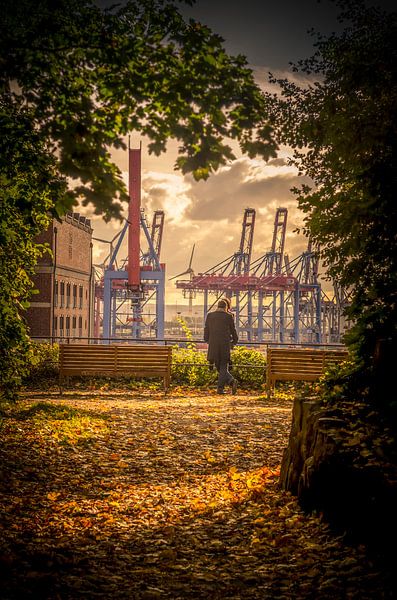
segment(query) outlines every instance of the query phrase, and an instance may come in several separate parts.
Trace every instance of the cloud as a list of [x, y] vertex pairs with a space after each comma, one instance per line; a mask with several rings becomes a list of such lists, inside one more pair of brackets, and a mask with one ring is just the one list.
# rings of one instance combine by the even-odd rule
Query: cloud
[[194, 182], [193, 178], [185, 177], [190, 183], [190, 189], [187, 193], [190, 201], [185, 210], [185, 218], [194, 221], [199, 221], [225, 219], [229, 221], [234, 221], [238, 215], [241, 215], [245, 207], [262, 209], [268, 206], [275, 207], [287, 204], [296, 205], [296, 200], [290, 189], [308, 182], [307, 178], [298, 177], [295, 171], [285, 165], [285, 161], [276, 165], [268, 165], [244, 158], [234, 162], [229, 166], [212, 175], [210, 179], [205, 182]]
[[267, 164], [270, 166], [276, 166], [274, 167], [286, 166], [288, 165], [287, 161], [283, 158], [277, 158], [270, 160]]
[[281, 70], [275, 69], [265, 66], [256, 66], [250, 65], [254, 75], [255, 81], [262, 91], [272, 94], [279, 94], [280, 88], [278, 84], [271, 83], [269, 80], [270, 74], [277, 80], [287, 79], [292, 83], [302, 88], [306, 88], [314, 84], [314, 82], [319, 80], [319, 75], [317, 74], [310, 75], [303, 73], [290, 70]]
[[170, 173], [168, 174], [152, 171], [144, 173], [142, 178], [143, 196], [143, 204], [148, 211], [163, 210], [166, 212], [168, 221], [177, 222], [181, 221], [184, 211], [191, 201], [188, 195], [188, 192], [190, 187], [189, 183], [185, 181], [182, 175]]

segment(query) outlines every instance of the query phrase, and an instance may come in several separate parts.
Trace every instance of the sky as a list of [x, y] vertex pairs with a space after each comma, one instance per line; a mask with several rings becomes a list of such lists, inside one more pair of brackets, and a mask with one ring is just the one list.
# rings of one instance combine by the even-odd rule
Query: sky
[[[171, 140], [166, 153], [158, 157], [147, 154], [148, 140], [132, 134], [130, 147], [138, 147], [142, 142], [142, 205], [150, 224], [154, 209], [165, 210], [165, 227], [160, 261], [166, 263], [166, 304], [182, 304], [186, 302], [169, 278], [186, 270], [193, 244], [196, 244], [192, 266], [195, 273], [205, 271], [238, 251], [240, 240], [244, 208], [256, 208], [256, 221], [253, 251], [253, 261], [270, 250], [276, 209], [281, 206], [288, 209], [286, 252], [291, 260], [307, 248], [307, 241], [302, 234], [298, 234], [294, 231], [303, 224], [303, 216], [297, 208], [297, 201], [290, 189], [302, 182], [293, 168], [285, 164], [291, 149], [281, 148], [277, 158], [268, 162], [239, 155], [237, 159], [210, 176], [206, 182], [195, 182], [190, 174], [185, 176], [173, 169], [177, 153], [177, 143]], [[266, 89], [269, 70], [278, 75], [291, 75], [290, 63], [313, 54], [313, 38], [307, 33], [310, 28], [327, 35], [338, 30], [337, 11], [333, 3], [326, 0], [285, 0], [278, 2], [263, 0], [198, 0], [193, 7], [182, 6], [181, 11], [186, 18], [195, 18], [223, 37], [226, 50], [232, 55], [241, 54], [245, 55], [259, 85]], [[101, 218], [91, 215], [95, 237], [111, 240], [120, 230], [120, 223], [115, 221], [105, 224]], [[127, 183], [127, 152], [117, 151], [112, 154]], [[110, 248], [107, 244], [94, 242], [94, 263], [101, 263]], [[393, 9], [394, 2], [385, 0], [381, 3], [384, 8]], [[142, 235], [142, 247], [146, 250]]]

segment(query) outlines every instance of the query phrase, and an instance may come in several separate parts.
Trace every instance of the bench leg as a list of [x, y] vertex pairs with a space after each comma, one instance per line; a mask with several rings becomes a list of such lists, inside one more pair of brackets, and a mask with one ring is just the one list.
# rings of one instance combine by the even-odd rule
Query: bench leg
[[168, 391], [170, 387], [171, 379], [171, 375], [168, 371], [164, 377], [164, 393], [166, 394]]
[[266, 373], [266, 389], [267, 399], [270, 399], [271, 391], [271, 379], [269, 371], [269, 368]]
[[267, 399], [270, 399], [273, 392], [274, 392], [275, 386], [275, 379], [274, 379], [270, 377], [269, 378], [266, 383], [267, 395]]

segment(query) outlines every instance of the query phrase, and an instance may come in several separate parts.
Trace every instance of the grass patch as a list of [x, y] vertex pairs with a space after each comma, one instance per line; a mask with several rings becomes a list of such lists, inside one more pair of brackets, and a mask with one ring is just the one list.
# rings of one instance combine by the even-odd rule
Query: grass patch
[[43, 439], [50, 439], [61, 444], [75, 445], [82, 444], [93, 441], [97, 436], [105, 434], [110, 431], [107, 423], [109, 419], [109, 415], [87, 410], [80, 410], [64, 405], [57, 405], [46, 402], [37, 402], [28, 407], [20, 407], [17, 405], [7, 411], [5, 417], [14, 422], [26, 421], [31, 423], [36, 433]]

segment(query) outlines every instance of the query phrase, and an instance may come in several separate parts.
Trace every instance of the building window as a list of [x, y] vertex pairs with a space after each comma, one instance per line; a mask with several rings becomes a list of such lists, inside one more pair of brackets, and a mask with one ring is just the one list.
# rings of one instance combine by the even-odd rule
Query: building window
[[64, 307], [65, 299], [65, 284], [64, 282], [60, 282], [60, 307], [62, 308]]
[[58, 305], [58, 281], [55, 281], [54, 290], [54, 306], [57, 307]]
[[77, 306], [77, 286], [75, 283], [73, 286], [73, 308], [76, 308]]
[[57, 316], [54, 316], [53, 323], [53, 333], [56, 337], [57, 331], [57, 327], [58, 321]]
[[63, 337], [64, 335], [64, 317], [62, 316], [60, 316], [59, 321], [59, 326], [60, 330], [59, 333], [60, 337]]
[[79, 307], [80, 309], [83, 308], [83, 286], [80, 285], [79, 288]]
[[71, 287], [70, 283], [67, 283], [66, 286], [66, 308], [68, 308], [70, 307], [70, 303]]
[[75, 335], [76, 326], [76, 322], [77, 322], [76, 316], [73, 316], [72, 319], [72, 334]]
[[81, 315], [78, 319], [79, 335], [81, 338], [82, 336], [82, 319]]
[[70, 316], [67, 316], [66, 319], [66, 337], [70, 337]]

